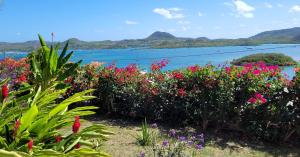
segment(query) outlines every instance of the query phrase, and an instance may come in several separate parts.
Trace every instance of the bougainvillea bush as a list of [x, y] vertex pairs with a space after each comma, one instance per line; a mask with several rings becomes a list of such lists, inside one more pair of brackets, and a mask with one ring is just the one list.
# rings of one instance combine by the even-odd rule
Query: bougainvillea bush
[[299, 141], [299, 124], [300, 120], [299, 103], [299, 85], [300, 73], [293, 80], [289, 80], [281, 73], [281, 69], [277, 66], [268, 66], [263, 63], [251, 64], [247, 64], [243, 66], [217, 66], [207, 65], [202, 67], [198, 66], [191, 66], [184, 69], [164, 72], [160, 69], [167, 65], [167, 61], [163, 61], [151, 64], [151, 71], [147, 73], [142, 72], [137, 66], [133, 64], [123, 68], [118, 68], [114, 64], [104, 68], [96, 75], [99, 80], [95, 94], [98, 100], [98, 104], [102, 110], [112, 115], [139, 119], [146, 118], [153, 121], [161, 121], [179, 124], [199, 125], [204, 131], [208, 128], [213, 128], [217, 130], [223, 130], [225, 129], [238, 131], [256, 138], [269, 141], [284, 142], [290, 141], [295, 142]]
[[288, 80], [281, 70], [279, 66], [268, 66], [263, 63], [251, 64], [246, 64], [242, 66], [215, 66], [211, 65], [201, 66], [191, 66], [180, 70], [164, 71], [161, 69], [168, 65], [168, 61], [164, 60], [152, 64], [149, 72], [143, 72], [135, 64], [131, 64], [124, 68], [120, 68], [113, 64], [105, 67], [100, 63], [94, 63], [89, 65], [81, 66], [77, 71], [77, 75], [69, 76], [64, 82], [72, 86], [64, 97], [66, 98], [75, 93], [88, 89], [94, 88], [97, 90], [92, 94], [97, 97], [91, 102], [101, 108], [98, 113], [104, 113], [115, 116], [138, 119], [142, 119], [146, 118], [151, 121], [160, 121], [178, 124], [189, 125], [197, 125], [203, 130], [211, 128], [217, 131], [228, 130], [238, 131], [245, 135], [266, 141], [299, 143], [300, 125], [300, 104], [299, 100], [300, 90], [300, 67], [295, 67], [296, 75], [292, 80]]

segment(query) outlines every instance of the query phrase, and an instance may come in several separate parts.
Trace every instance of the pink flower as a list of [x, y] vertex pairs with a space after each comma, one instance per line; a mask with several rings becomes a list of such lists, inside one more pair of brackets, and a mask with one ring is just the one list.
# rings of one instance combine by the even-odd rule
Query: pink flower
[[226, 72], [228, 75], [231, 71], [231, 68], [229, 67], [225, 67]]
[[261, 71], [256, 69], [257, 70], [253, 70], [252, 74], [258, 76], [261, 74]]
[[248, 102], [252, 104], [255, 104], [257, 100], [255, 99], [257, 98], [253, 98], [253, 97], [249, 99]]

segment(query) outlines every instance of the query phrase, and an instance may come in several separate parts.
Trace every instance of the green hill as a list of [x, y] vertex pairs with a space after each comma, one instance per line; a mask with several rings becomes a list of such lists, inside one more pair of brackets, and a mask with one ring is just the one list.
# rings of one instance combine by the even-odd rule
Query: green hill
[[232, 61], [231, 64], [236, 65], [243, 65], [249, 63], [253, 63], [264, 62], [268, 65], [274, 65], [285, 66], [294, 65], [298, 63], [290, 57], [280, 53], [257, 53], [259, 54], [254, 54], [243, 57]]

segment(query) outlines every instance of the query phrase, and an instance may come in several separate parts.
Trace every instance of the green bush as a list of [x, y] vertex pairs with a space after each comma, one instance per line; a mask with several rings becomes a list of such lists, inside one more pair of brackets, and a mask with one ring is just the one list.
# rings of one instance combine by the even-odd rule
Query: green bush
[[[110, 156], [99, 149], [99, 142], [106, 140], [108, 135], [111, 134], [104, 125], [94, 125], [84, 128], [80, 128], [81, 123], [85, 120], [80, 120], [79, 116], [84, 116], [94, 114], [93, 110], [98, 108], [91, 106], [79, 107], [72, 109], [68, 109], [70, 105], [78, 102], [92, 100], [96, 97], [86, 95], [95, 91], [91, 89], [77, 93], [64, 100], [59, 100], [69, 87], [62, 83], [69, 73], [73, 73], [78, 65], [76, 64], [66, 64], [72, 54], [66, 55], [70, 57], [64, 57], [64, 53], [58, 58], [58, 52], [48, 48], [40, 37], [42, 48], [36, 53], [31, 56], [30, 61], [34, 79], [33, 84], [22, 87], [16, 91], [9, 91], [9, 86], [7, 85], [8, 79], [1, 82], [2, 91], [1, 93], [2, 97], [0, 115], [0, 156], [83, 156], [87, 155], [100, 156]], [[72, 125], [72, 132], [70, 133], [61, 135], [59, 131], [64, 128], [68, 128]], [[66, 45], [64, 52], [68, 51]]]

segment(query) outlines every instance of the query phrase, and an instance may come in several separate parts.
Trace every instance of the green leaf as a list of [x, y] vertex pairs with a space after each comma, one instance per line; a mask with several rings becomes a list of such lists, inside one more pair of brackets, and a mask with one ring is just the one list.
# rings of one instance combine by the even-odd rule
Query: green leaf
[[68, 148], [64, 151], [65, 153], [69, 151], [74, 148], [75, 145], [80, 141], [81, 137], [78, 137], [72, 144], [68, 146]]
[[20, 128], [18, 132], [21, 132], [28, 128], [32, 123], [34, 120], [34, 119], [38, 114], [38, 109], [36, 105], [34, 103], [27, 112], [22, 116], [20, 121], [21, 123]]

